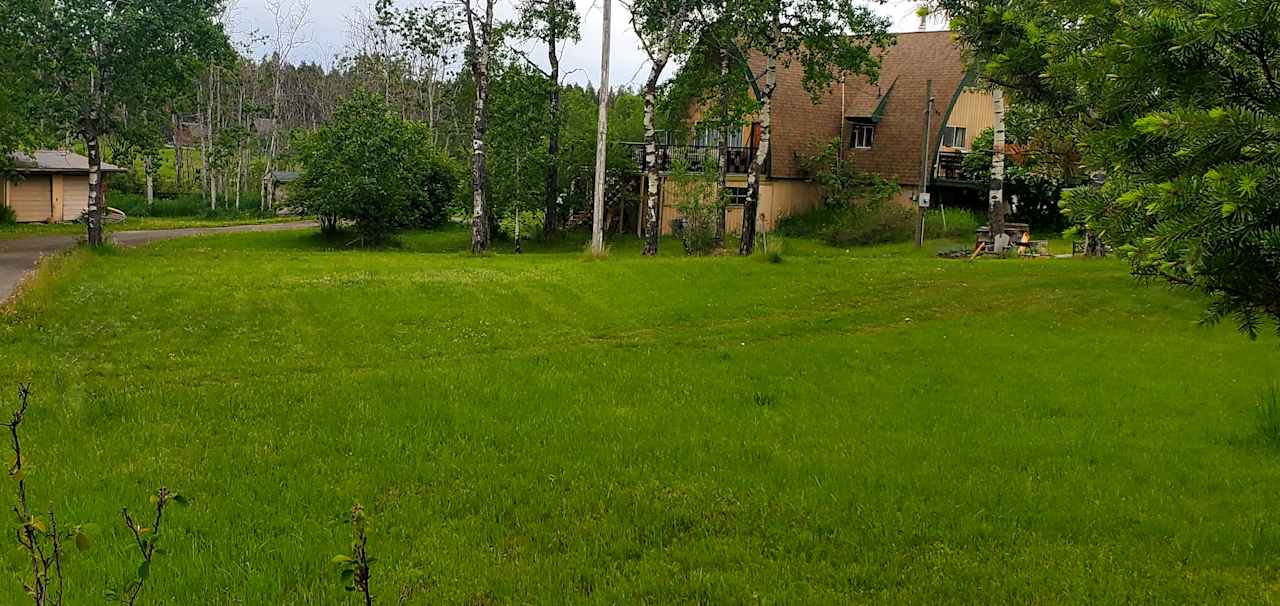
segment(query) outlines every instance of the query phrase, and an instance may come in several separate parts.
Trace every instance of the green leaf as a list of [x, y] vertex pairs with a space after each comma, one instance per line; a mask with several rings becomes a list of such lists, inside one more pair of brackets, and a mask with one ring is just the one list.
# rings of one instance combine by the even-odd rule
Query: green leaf
[[189, 500], [184, 496], [180, 494], [172, 494], [172, 500], [179, 505], [187, 508], [190, 504]]
[[149, 577], [150, 561], [145, 559], [139, 566], [137, 570], [137, 576], [139, 580], [145, 581]]
[[344, 564], [353, 560], [347, 555], [340, 554], [335, 556], [331, 559], [331, 563], [336, 564]]
[[86, 552], [92, 547], [92, 540], [88, 535], [83, 532], [77, 532], [74, 537], [74, 542], [77, 548], [81, 552]]

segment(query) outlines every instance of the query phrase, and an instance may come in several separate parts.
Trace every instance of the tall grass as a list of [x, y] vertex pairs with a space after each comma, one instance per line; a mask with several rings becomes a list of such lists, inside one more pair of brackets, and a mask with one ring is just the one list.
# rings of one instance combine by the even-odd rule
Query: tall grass
[[1261, 396], [1256, 410], [1258, 430], [1263, 441], [1273, 447], [1280, 448], [1280, 386], [1273, 386]]
[[[910, 241], [914, 235], [914, 210], [897, 204], [888, 204], [877, 211], [851, 213], [846, 209], [823, 208], [785, 219], [779, 226], [777, 233], [791, 237], [821, 237], [832, 245], [844, 246], [852, 244], [874, 244]], [[968, 240], [973, 238], [977, 228], [985, 223], [984, 218], [968, 209], [949, 209], [933, 208], [925, 213], [925, 238], [930, 239], [951, 239]]]
[[197, 217], [214, 219], [244, 217], [255, 217], [265, 215], [259, 208], [259, 195], [255, 193], [243, 195], [241, 201], [241, 210], [234, 209], [234, 198], [229, 204], [223, 200], [219, 200], [219, 208], [211, 209], [206, 201], [198, 194], [181, 194], [174, 197], [158, 198], [148, 207], [144, 194], [112, 192], [108, 199], [108, 204], [123, 211], [131, 217], [186, 218]]
[[953, 208], [949, 209], [937, 208], [930, 208], [925, 215], [925, 237], [931, 239], [972, 239], [978, 227], [985, 224], [985, 219], [971, 210]]

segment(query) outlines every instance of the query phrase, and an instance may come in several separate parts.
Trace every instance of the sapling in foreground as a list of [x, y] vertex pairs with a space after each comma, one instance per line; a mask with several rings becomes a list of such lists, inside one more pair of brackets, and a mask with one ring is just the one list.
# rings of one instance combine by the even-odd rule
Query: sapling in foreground
[[351, 510], [350, 519], [353, 536], [350, 553], [335, 555], [331, 561], [340, 567], [340, 573], [344, 588], [348, 591], [361, 593], [365, 606], [371, 606], [373, 602], [370, 591], [369, 584], [370, 575], [369, 566], [374, 560], [368, 557], [366, 548], [367, 542], [366, 529], [367, 519], [363, 506], [357, 502]]
[[64, 581], [62, 566], [63, 552], [63, 541], [70, 540], [82, 551], [87, 550], [91, 543], [85, 527], [77, 526], [65, 531], [59, 529], [56, 517], [52, 508], [47, 512], [47, 519], [33, 513], [28, 500], [25, 482], [29, 467], [23, 453], [19, 432], [28, 408], [31, 387], [24, 384], [18, 388], [19, 406], [12, 414], [11, 420], [4, 424], [9, 430], [14, 457], [8, 471], [10, 478], [16, 482], [17, 502], [13, 509], [19, 524], [16, 534], [19, 550], [30, 563], [30, 576], [20, 575], [24, 590], [37, 606], [59, 606], [63, 603]]
[[180, 494], [172, 492], [165, 487], [161, 487], [156, 494], [150, 497], [150, 502], [154, 508], [154, 517], [150, 526], [143, 526], [133, 518], [128, 508], [122, 508], [122, 515], [126, 526], [132, 534], [142, 560], [137, 569], [136, 578], [128, 583], [123, 594], [120, 598], [120, 602], [131, 606], [135, 604], [149, 576], [153, 557], [164, 552], [158, 548], [161, 526], [167, 506], [172, 502], [184, 507], [189, 504], [187, 499]]

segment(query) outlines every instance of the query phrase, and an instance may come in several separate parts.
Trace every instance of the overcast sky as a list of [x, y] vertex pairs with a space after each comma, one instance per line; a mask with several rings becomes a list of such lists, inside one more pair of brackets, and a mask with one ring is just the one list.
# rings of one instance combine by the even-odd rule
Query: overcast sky
[[[310, 61], [331, 67], [334, 57], [345, 52], [350, 36], [349, 18], [359, 11], [371, 12], [372, 0], [274, 0], [294, 9], [306, 5], [308, 16], [303, 33], [306, 43], [293, 52], [292, 61]], [[562, 71], [577, 70], [565, 76], [566, 82], [595, 83], [599, 81], [602, 23], [601, 0], [577, 0], [582, 16], [582, 41], [565, 50]], [[636, 87], [642, 82], [645, 76], [641, 71], [647, 67], [646, 59], [630, 26], [628, 10], [617, 0], [613, 0], [611, 48], [611, 85]], [[258, 36], [274, 34], [275, 29], [274, 18], [268, 6], [273, 0], [235, 0], [226, 19], [235, 39], [248, 41], [255, 32]], [[873, 4], [878, 12], [892, 19], [894, 32], [916, 31], [919, 25], [915, 12], [918, 3], [901, 0], [891, 0], [885, 4]], [[514, 17], [515, 0], [497, 0], [496, 11], [499, 19]], [[545, 51], [530, 43], [526, 49], [533, 58], [545, 66]], [[935, 19], [927, 27], [932, 30], [945, 29], [945, 23]], [[427, 0], [397, 0], [397, 6], [422, 3]], [[264, 54], [264, 46], [258, 45], [257, 55]]]

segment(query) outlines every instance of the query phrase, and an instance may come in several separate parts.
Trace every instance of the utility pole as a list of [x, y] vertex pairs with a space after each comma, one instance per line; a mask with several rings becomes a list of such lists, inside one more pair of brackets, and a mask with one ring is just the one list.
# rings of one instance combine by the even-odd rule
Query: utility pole
[[916, 240], [917, 248], [923, 247], [924, 238], [924, 225], [926, 209], [930, 206], [930, 195], [928, 191], [931, 170], [930, 138], [935, 101], [932, 91], [932, 80], [926, 82], [926, 94], [928, 99], [925, 110], [920, 187], [917, 197]]
[[592, 240], [591, 248], [593, 256], [599, 257], [603, 255], [604, 247], [603, 234], [604, 206], [604, 184], [607, 150], [607, 131], [609, 88], [609, 72], [611, 17], [611, 0], [603, 0], [603, 25], [601, 67], [601, 79], [598, 91], [599, 99], [594, 194]]

